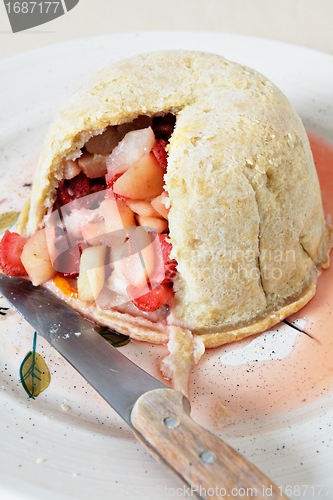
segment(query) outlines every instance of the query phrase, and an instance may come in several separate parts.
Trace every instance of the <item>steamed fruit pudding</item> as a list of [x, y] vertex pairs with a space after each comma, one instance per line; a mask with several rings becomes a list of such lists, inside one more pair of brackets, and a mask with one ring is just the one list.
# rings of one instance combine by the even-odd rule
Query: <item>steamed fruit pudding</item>
[[[78, 160], [65, 160], [64, 180], [59, 183], [53, 212], [49, 217], [44, 228], [33, 234], [29, 239], [7, 232], [0, 245], [0, 267], [8, 275], [28, 275], [34, 285], [39, 285], [51, 280], [66, 294], [81, 301], [94, 302], [102, 309], [112, 308], [137, 314], [150, 313], [159, 310], [159, 319], [166, 316], [173, 297], [173, 278], [176, 271], [176, 261], [170, 258], [171, 244], [168, 240], [168, 196], [164, 189], [164, 177], [167, 167], [167, 156], [166, 147], [173, 128], [174, 118], [170, 115], [154, 120], [144, 116], [125, 126], [107, 128], [103, 134], [88, 140]], [[135, 128], [146, 124], [153, 125], [143, 128]], [[124, 130], [134, 127], [123, 136]], [[132, 306], [125, 305], [131, 300]]]
[[306, 132], [298, 115], [282, 92], [268, 79], [251, 68], [229, 61], [218, 55], [191, 51], [163, 51], [133, 57], [113, 64], [93, 76], [73, 93], [57, 113], [48, 130], [40, 157], [30, 199], [22, 211], [17, 226], [18, 234], [6, 233], [1, 245], [0, 259], [2, 270], [10, 274], [22, 274], [23, 268], [34, 284], [42, 284], [90, 320], [137, 340], [166, 345], [169, 353], [162, 363], [163, 374], [172, 379], [175, 387], [185, 391], [191, 367], [199, 360], [206, 348], [216, 347], [268, 329], [302, 308], [315, 294], [318, 275], [329, 266], [332, 227], [324, 215], [319, 183]]

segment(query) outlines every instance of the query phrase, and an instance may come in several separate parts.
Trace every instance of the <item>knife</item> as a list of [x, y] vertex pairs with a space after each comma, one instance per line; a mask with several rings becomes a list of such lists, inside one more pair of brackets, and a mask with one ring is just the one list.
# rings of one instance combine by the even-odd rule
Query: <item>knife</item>
[[141, 369], [110, 344], [78, 313], [42, 286], [35, 287], [26, 279], [6, 276], [0, 273], [0, 292], [8, 301], [29, 323], [40, 334], [74, 367], [129, 425], [138, 439], [156, 459], [169, 469], [185, 486], [187, 494], [195, 498], [210, 500], [229, 498], [243, 499], [253, 496], [259, 499], [287, 500], [280, 489], [251, 463], [235, 450], [191, 419], [189, 400], [179, 392], [171, 389]]

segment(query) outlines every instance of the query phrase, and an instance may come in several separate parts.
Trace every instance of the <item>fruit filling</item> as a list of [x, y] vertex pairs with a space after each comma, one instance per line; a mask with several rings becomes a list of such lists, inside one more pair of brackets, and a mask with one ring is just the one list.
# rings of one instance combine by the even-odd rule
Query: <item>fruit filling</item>
[[174, 297], [173, 280], [176, 274], [177, 261], [170, 257], [172, 246], [168, 238], [168, 195], [164, 186], [164, 176], [167, 170], [168, 158], [167, 148], [175, 123], [175, 117], [171, 114], [161, 117], [151, 118], [143, 116], [128, 124], [108, 127], [103, 133], [92, 137], [81, 150], [81, 156], [75, 160], [63, 160], [63, 180], [58, 184], [53, 210], [46, 221], [45, 228], [37, 231], [29, 238], [24, 238], [16, 233], [6, 232], [0, 244], [0, 270], [12, 276], [28, 276], [34, 285], [39, 285], [52, 279], [58, 288], [67, 295], [88, 302], [94, 302], [102, 309], [112, 308], [124, 310], [124, 303], [132, 303], [131, 312], [151, 313], [162, 309], [166, 315]]

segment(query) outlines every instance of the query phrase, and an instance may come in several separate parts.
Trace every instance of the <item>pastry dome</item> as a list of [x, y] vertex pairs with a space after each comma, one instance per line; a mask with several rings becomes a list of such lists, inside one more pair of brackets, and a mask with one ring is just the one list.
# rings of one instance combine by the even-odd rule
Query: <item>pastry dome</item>
[[[22, 215], [19, 225], [21, 233], [28, 236], [42, 226], [55, 200], [57, 186], [63, 175], [63, 159], [75, 159], [91, 136], [100, 134], [108, 127], [130, 122], [142, 115], [153, 117], [171, 113], [176, 116], [176, 123], [168, 148], [168, 168], [164, 179], [169, 198], [169, 238], [173, 247], [171, 256], [178, 262], [174, 286], [175, 293], [174, 302], [165, 323], [188, 329], [195, 335], [200, 335], [206, 347], [213, 347], [266, 329], [305, 305], [314, 294], [319, 269], [328, 266], [329, 230], [324, 218], [319, 184], [306, 132], [299, 117], [283, 93], [269, 80], [254, 70], [214, 54], [186, 51], [165, 51], [137, 56], [116, 63], [99, 72], [80, 87], [61, 108], [50, 127], [42, 151], [29, 206]], [[140, 339], [165, 342], [165, 327], [148, 319], [139, 319], [114, 311], [101, 311], [96, 307], [70, 299], [72, 306], [94, 320]]]

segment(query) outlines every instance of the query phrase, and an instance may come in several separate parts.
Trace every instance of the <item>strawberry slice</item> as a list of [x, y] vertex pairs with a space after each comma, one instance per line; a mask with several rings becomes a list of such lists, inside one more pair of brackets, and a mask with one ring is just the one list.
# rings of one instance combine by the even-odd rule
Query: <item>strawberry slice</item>
[[18, 233], [12, 232], [7, 230], [4, 235], [0, 243], [0, 269], [6, 274], [10, 276], [26, 276], [27, 273], [21, 261], [21, 256], [24, 246], [28, 239], [28, 238], [21, 237]]
[[86, 242], [81, 242], [68, 248], [66, 237], [62, 236], [56, 241], [55, 246], [57, 250], [58, 255], [54, 261], [53, 266], [58, 272], [62, 276], [68, 278], [76, 278], [79, 276], [80, 264], [80, 258], [83, 250], [89, 246]]
[[164, 265], [164, 269], [165, 277], [162, 283], [171, 283], [172, 279], [176, 274], [176, 270], [177, 262], [175, 259], [170, 259], [170, 253], [172, 248], [172, 244], [166, 240], [167, 236], [166, 234], [160, 234], [159, 237]]
[[62, 181], [59, 185], [58, 190], [58, 200], [64, 205], [65, 205], [77, 199], [81, 198], [90, 194], [91, 192], [91, 186], [90, 181], [82, 171], [80, 174], [69, 180]]
[[81, 257], [83, 251], [84, 250], [90, 246], [89, 244], [84, 241], [82, 241], [78, 243], [79, 253]]
[[162, 283], [155, 288], [144, 294], [140, 296], [140, 289], [131, 284], [127, 286], [127, 292], [131, 299], [134, 305], [139, 309], [145, 312], [151, 312], [155, 311], [161, 307], [168, 302], [172, 298], [174, 294], [172, 285], [166, 283]]
[[80, 264], [80, 252], [78, 247], [71, 247], [71, 248], [60, 254], [54, 263], [54, 266], [58, 271], [61, 276], [69, 278], [78, 278], [79, 274]]
[[155, 156], [158, 161], [160, 166], [166, 171], [167, 169], [167, 162], [168, 154], [165, 149], [168, 143], [165, 140], [161, 139], [157, 139], [153, 148], [152, 147], [152, 152]]
[[120, 200], [126, 201], [128, 198], [122, 195], [113, 192], [113, 187], [116, 180], [124, 174], [120, 173], [111, 178], [109, 178], [107, 174], [106, 179], [106, 192], [105, 197], [106, 199], [110, 198], [114, 198]]
[[66, 272], [62, 273], [63, 277], [74, 278], [78, 278], [79, 274], [80, 266], [80, 259], [81, 253], [79, 249], [79, 247], [74, 247], [69, 250], [67, 257], [68, 272]]

